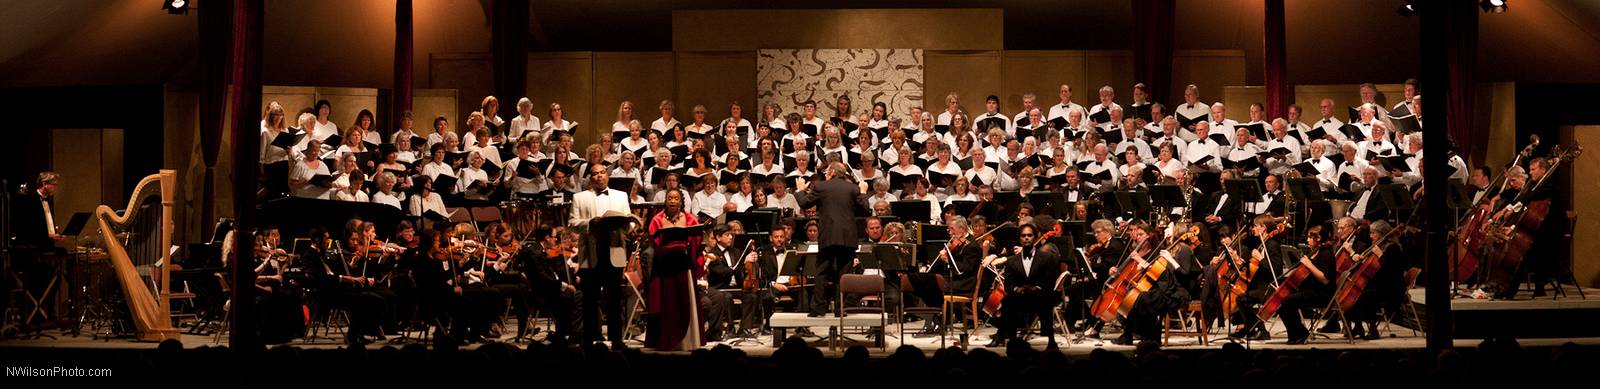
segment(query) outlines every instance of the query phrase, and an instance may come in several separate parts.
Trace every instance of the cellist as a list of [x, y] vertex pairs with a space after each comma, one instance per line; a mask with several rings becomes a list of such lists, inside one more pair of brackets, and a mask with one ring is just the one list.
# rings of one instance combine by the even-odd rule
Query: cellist
[[1308, 229], [1304, 236], [1305, 242], [1311, 252], [1302, 254], [1298, 261], [1298, 266], [1308, 272], [1309, 276], [1296, 289], [1283, 299], [1278, 314], [1282, 321], [1288, 336], [1287, 344], [1295, 345], [1307, 343], [1310, 334], [1302, 319], [1300, 310], [1309, 308], [1316, 309], [1323, 307], [1331, 296], [1335, 263], [1334, 251], [1339, 248], [1324, 244], [1323, 226], [1317, 225]]
[[[1379, 339], [1380, 335], [1376, 324], [1379, 318], [1376, 311], [1380, 308], [1387, 308], [1391, 310], [1399, 306], [1406, 299], [1403, 273], [1406, 271], [1406, 262], [1400, 246], [1398, 236], [1389, 236], [1390, 231], [1396, 228], [1384, 221], [1377, 221], [1370, 224], [1369, 232], [1373, 247], [1362, 255], [1355, 255], [1354, 260], [1358, 263], [1369, 258], [1378, 260], [1379, 269], [1366, 284], [1366, 288], [1346, 314], [1352, 326], [1351, 333], [1353, 337], [1369, 340]], [[1365, 330], [1359, 323], [1366, 323]]]
[[1097, 299], [1103, 283], [1110, 279], [1109, 272], [1111, 268], [1116, 266], [1122, 257], [1126, 256], [1127, 247], [1121, 238], [1116, 238], [1116, 226], [1111, 220], [1101, 219], [1095, 221], [1090, 225], [1095, 241], [1083, 251], [1090, 264], [1090, 269], [1079, 269], [1093, 271], [1093, 279], [1101, 282], [1085, 282], [1070, 288], [1068, 301], [1066, 309], [1067, 321], [1070, 325], [1080, 318], [1084, 320], [1084, 336], [1088, 338], [1099, 338], [1099, 332], [1104, 323], [1088, 313], [1087, 303]]
[[[1165, 270], [1154, 280], [1154, 285], [1147, 291], [1141, 294], [1122, 321], [1125, 331], [1111, 343], [1122, 345], [1132, 345], [1135, 336], [1144, 341], [1160, 341], [1162, 326], [1160, 318], [1163, 314], [1188, 303], [1191, 299], [1187, 291], [1179, 285], [1177, 273], [1182, 266], [1169, 251], [1159, 247], [1165, 240], [1155, 233], [1154, 226], [1138, 220], [1129, 225], [1128, 234], [1130, 238], [1128, 260], [1138, 263], [1137, 270], [1147, 272], [1145, 277], [1150, 277], [1149, 269], [1160, 261], [1164, 261]], [[1110, 268], [1110, 274], [1114, 276], [1120, 269]]]
[[[1361, 227], [1358, 220], [1352, 217], [1347, 216], [1339, 219], [1335, 222], [1334, 245], [1332, 252], [1334, 259], [1334, 267], [1320, 268], [1326, 271], [1332, 271], [1336, 278], [1350, 266], [1349, 262], [1353, 260], [1353, 256], [1364, 252], [1370, 244], [1367, 237], [1357, 234]], [[1340, 322], [1324, 316], [1325, 324], [1317, 331], [1321, 333], [1337, 333], [1341, 331]], [[1338, 280], [1328, 283], [1336, 288]]]
[[[1237, 308], [1233, 313], [1235, 328], [1229, 337], [1234, 340], [1249, 337], [1254, 340], [1270, 340], [1270, 332], [1264, 328], [1260, 327], [1256, 312], [1260, 304], [1264, 303], [1272, 289], [1276, 269], [1282, 269], [1282, 264], [1272, 262], [1280, 259], [1280, 245], [1275, 235], [1283, 230], [1274, 228], [1269, 225], [1275, 224], [1275, 218], [1270, 215], [1259, 215], [1253, 219], [1249, 236], [1243, 238], [1236, 250], [1228, 253], [1233, 256], [1223, 260], [1231, 263], [1223, 266], [1234, 266], [1236, 277], [1220, 280], [1219, 286], [1226, 290], [1229, 283], [1243, 283], [1248, 285], [1241, 296], [1235, 296]], [[1223, 246], [1231, 246], [1233, 243], [1231, 238], [1223, 238]]]

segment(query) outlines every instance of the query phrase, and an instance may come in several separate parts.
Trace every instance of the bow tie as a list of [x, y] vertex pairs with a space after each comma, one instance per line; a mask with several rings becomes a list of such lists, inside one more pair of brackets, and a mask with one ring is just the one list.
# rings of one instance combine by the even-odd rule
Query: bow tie
[[1321, 123], [1331, 123], [1331, 119], [1325, 119], [1321, 121], [1323, 122]]

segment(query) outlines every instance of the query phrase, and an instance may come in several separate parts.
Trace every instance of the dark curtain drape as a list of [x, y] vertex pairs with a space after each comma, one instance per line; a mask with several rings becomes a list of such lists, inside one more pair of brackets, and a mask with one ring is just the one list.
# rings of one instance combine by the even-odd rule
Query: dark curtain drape
[[1290, 89], [1287, 81], [1286, 54], [1286, 41], [1285, 32], [1286, 28], [1284, 0], [1264, 0], [1265, 21], [1264, 28], [1264, 89], [1265, 98], [1264, 107], [1266, 120], [1283, 117], [1290, 102]]
[[197, 10], [199, 22], [199, 34], [200, 88], [199, 92], [200, 136], [204, 168], [200, 212], [201, 237], [208, 237], [214, 234], [212, 221], [215, 217], [215, 168], [218, 162], [224, 131], [226, 127], [224, 111], [231, 96], [227, 95], [233, 53], [234, 37], [232, 25], [233, 4], [227, 0]]
[[394, 87], [392, 108], [394, 125], [380, 131], [385, 134], [384, 140], [396, 129], [403, 118], [403, 113], [412, 109], [413, 103], [413, 0], [396, 0], [395, 22]]
[[1146, 85], [1151, 102], [1169, 102], [1178, 101], [1178, 96], [1173, 95], [1172, 80], [1172, 58], [1174, 53], [1175, 29], [1175, 0], [1133, 0], [1133, 44], [1136, 83], [1141, 82]]
[[[237, 230], [234, 253], [246, 258], [254, 251], [248, 234], [254, 230], [256, 182], [259, 140], [259, 118], [251, 113], [261, 106], [261, 85], [263, 12], [263, 0], [234, 0], [232, 74], [234, 97], [230, 109], [235, 113], [233, 123], [235, 173], [234, 188], [234, 212], [237, 222]], [[255, 281], [254, 271], [247, 261], [234, 260], [229, 262], [232, 269], [232, 301], [239, 302], [232, 305], [233, 309], [230, 334], [230, 347], [239, 352], [254, 352], [262, 347], [256, 332], [258, 314], [253, 303], [255, 292], [251, 286]]]
[[[1452, 7], [1448, 9], [1451, 14], [1445, 27], [1449, 38], [1444, 44], [1444, 53], [1449, 63], [1445, 88], [1436, 88], [1435, 91], [1443, 92], [1442, 98], [1431, 98], [1432, 104], [1444, 104], [1448, 118], [1447, 134], [1457, 147], [1457, 151], [1462, 157], [1481, 163], [1485, 157], [1486, 148], [1479, 146], [1480, 137], [1473, 127], [1475, 86], [1475, 74], [1478, 43], [1478, 23], [1479, 13], [1472, 7]], [[1427, 134], [1428, 139], [1439, 139], [1437, 135]], [[1424, 120], [1424, 128], [1433, 122]], [[1424, 110], [1427, 110], [1428, 101], [1424, 101]]]
[[494, 0], [491, 19], [492, 45], [494, 81], [494, 93], [501, 101], [498, 114], [502, 117], [511, 117], [516, 115], [516, 101], [525, 94], [527, 73], [527, 39], [529, 28], [530, 4], [528, 0]]

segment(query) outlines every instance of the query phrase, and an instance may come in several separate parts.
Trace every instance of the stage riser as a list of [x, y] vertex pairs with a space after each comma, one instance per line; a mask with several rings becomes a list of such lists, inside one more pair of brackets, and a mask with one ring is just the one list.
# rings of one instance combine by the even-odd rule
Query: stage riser
[[[1600, 309], [1518, 309], [1490, 310], [1479, 309], [1475, 310], [1454, 311], [1454, 337], [1458, 339], [1480, 339], [1504, 337], [1526, 338], [1565, 338], [1600, 337], [1600, 326], [1593, 325], [1595, 319], [1600, 317]], [[1419, 313], [1426, 312], [1424, 308], [1419, 307]]]

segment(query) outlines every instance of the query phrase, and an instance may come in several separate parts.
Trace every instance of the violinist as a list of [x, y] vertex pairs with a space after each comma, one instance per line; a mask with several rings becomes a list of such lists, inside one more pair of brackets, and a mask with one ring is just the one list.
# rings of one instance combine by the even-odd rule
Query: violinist
[[950, 237], [948, 248], [937, 253], [934, 261], [925, 272], [928, 273], [945, 275], [948, 280], [949, 295], [971, 295], [980, 273], [979, 267], [983, 251], [987, 249], [978, 247], [993, 243], [972, 242], [974, 237], [969, 230], [967, 218], [959, 216], [952, 216], [949, 221], [948, 226]]
[[[1074, 323], [1080, 319], [1084, 320], [1082, 327], [1086, 338], [1099, 338], [1099, 332], [1104, 324], [1088, 312], [1088, 303], [1098, 298], [1104, 281], [1108, 280], [1110, 269], [1116, 266], [1126, 254], [1126, 246], [1122, 239], [1116, 237], [1116, 226], [1111, 220], [1099, 219], [1090, 224], [1096, 242], [1085, 249], [1083, 254], [1089, 263], [1089, 269], [1076, 269], [1080, 272], [1087, 271], [1092, 273], [1091, 278], [1100, 282], [1085, 282], [1070, 287], [1066, 313], [1068, 323]], [[1075, 327], [1074, 332], [1079, 328]]]
[[1002, 270], [1004, 277], [1003, 287], [1006, 291], [997, 325], [997, 334], [986, 347], [999, 347], [1015, 337], [1016, 329], [1026, 325], [1035, 317], [1040, 319], [1041, 333], [1048, 341], [1047, 350], [1057, 348], [1053, 327], [1052, 311], [1058, 302], [1060, 295], [1054, 291], [1054, 283], [1063, 268], [1059, 256], [1052, 252], [1039, 249], [1041, 232], [1032, 224], [1024, 223], [1018, 228], [1021, 246], [1013, 247], [1009, 256], [990, 256], [984, 261]]
[[[544, 310], [552, 315], [555, 331], [547, 336], [546, 341], [553, 345], [566, 345], [569, 339], [576, 338], [574, 315], [579, 298], [577, 283], [563, 253], [563, 246], [560, 242], [560, 235], [547, 226], [540, 226], [533, 231], [532, 236], [535, 243], [523, 245], [517, 254], [516, 262], [524, 264], [525, 273], [532, 295], [537, 297]], [[519, 334], [527, 332], [519, 329]]]
[[1310, 227], [1305, 234], [1305, 243], [1311, 252], [1302, 254], [1296, 266], [1305, 269], [1310, 275], [1296, 290], [1283, 299], [1278, 314], [1287, 332], [1288, 344], [1295, 345], [1308, 343], [1310, 333], [1302, 320], [1301, 309], [1320, 309], [1332, 296], [1335, 264], [1334, 251], [1339, 248], [1324, 243], [1323, 227], [1319, 225]]
[[[1263, 327], [1257, 325], [1260, 321], [1256, 314], [1259, 305], [1263, 303], [1271, 292], [1276, 270], [1283, 268], [1281, 263], [1271, 261], [1279, 261], [1281, 244], [1275, 236], [1283, 230], [1281, 223], [1274, 229], [1275, 219], [1269, 215], [1258, 215], [1253, 219], [1249, 236], [1243, 237], [1237, 245], [1237, 249], [1227, 253], [1228, 257], [1221, 260], [1226, 261], [1222, 266], [1232, 266], [1231, 277], [1219, 281], [1220, 286], [1240, 282], [1241, 278], [1248, 285], [1243, 294], [1237, 297], [1235, 316], [1233, 322], [1236, 326], [1229, 338], [1238, 339], [1250, 337], [1254, 340], [1270, 340], [1270, 332]], [[1232, 237], [1225, 237], [1222, 241], [1224, 246], [1235, 247]]]
[[[380, 296], [363, 289], [371, 284], [371, 279], [354, 274], [347, 266], [346, 258], [349, 254], [337, 243], [331, 240], [327, 231], [319, 227], [313, 227], [310, 233], [310, 243], [306, 252], [300, 254], [302, 263], [308, 274], [314, 277], [314, 301], [321, 302], [317, 306], [329, 308], [343, 308], [348, 314], [350, 323], [345, 340], [350, 345], [363, 345], [371, 342], [366, 336], [381, 337], [378, 319], [387, 303]], [[312, 312], [316, 314], [327, 314], [327, 312]]]
[[256, 285], [258, 292], [256, 302], [262, 318], [260, 334], [265, 344], [276, 344], [287, 343], [305, 333], [305, 324], [301, 310], [305, 303], [303, 286], [291, 282], [291, 268], [299, 266], [292, 263], [295, 259], [278, 246], [280, 241], [279, 229], [267, 224], [255, 236], [257, 249], [254, 256], [258, 265], [255, 271], [257, 275]]
[[346, 241], [350, 273], [365, 280], [365, 285], [357, 284], [357, 289], [365, 293], [374, 294], [382, 298], [385, 303], [380, 322], [385, 334], [399, 334], [397, 323], [394, 312], [409, 312], [414, 305], [408, 301], [402, 304], [397, 293], [383, 282], [394, 267], [395, 257], [399, 251], [397, 247], [389, 246], [377, 241], [376, 236], [375, 224], [354, 219], [347, 222], [348, 237]]
[[453, 290], [457, 291], [457, 297], [452, 305], [451, 335], [467, 343], [480, 343], [498, 337], [492, 333], [491, 326], [505, 310], [505, 300], [498, 290], [489, 287], [487, 281], [485, 249], [482, 244], [471, 239], [475, 233], [473, 226], [466, 224], [458, 224], [454, 230], [449, 252]]
[[515, 255], [520, 249], [510, 228], [505, 223], [493, 223], [488, 227], [486, 236], [489, 241], [485, 249], [485, 269], [488, 284], [502, 296], [509, 298], [511, 306], [518, 319], [517, 339], [524, 339], [528, 334], [529, 327], [528, 322], [531, 311], [529, 306], [530, 292], [529, 280], [525, 272], [527, 266], [525, 261], [520, 261]]
[[[738, 248], [733, 246], [737, 228], [741, 223], [735, 221], [728, 224], [719, 225], [713, 230], [714, 242], [707, 248], [706, 263], [707, 270], [705, 278], [709, 286], [706, 294], [708, 321], [710, 325], [706, 332], [707, 341], [715, 342], [720, 340], [725, 327], [730, 327], [733, 320], [732, 303], [732, 291], [739, 290], [747, 268]], [[750, 310], [754, 304], [745, 304], [743, 309]]]
[[[1138, 264], [1137, 270], [1147, 272], [1145, 277], [1151, 276], [1150, 268], [1156, 265], [1158, 261], [1164, 261], [1165, 271], [1161, 272], [1148, 291], [1141, 294], [1129, 311], [1122, 319], [1124, 331], [1113, 343], [1121, 345], [1131, 345], [1136, 335], [1141, 341], [1160, 341], [1162, 326], [1160, 319], [1162, 315], [1186, 304], [1191, 300], [1187, 290], [1179, 286], [1177, 272], [1182, 266], [1169, 250], [1163, 250], [1160, 246], [1163, 240], [1156, 234], [1153, 226], [1137, 220], [1128, 226], [1128, 236], [1130, 240], [1127, 260]], [[1110, 276], [1115, 277], [1120, 268], [1114, 267], [1110, 269]]]
[[[764, 328], [764, 316], [776, 311], [777, 300], [779, 295], [790, 296], [793, 303], [798, 304], [805, 300], [799, 298], [800, 284], [798, 279], [780, 275], [784, 264], [792, 260], [798, 260], [797, 256], [791, 256], [789, 250], [794, 250], [789, 244], [789, 229], [774, 229], [768, 234], [769, 244], [756, 246], [744, 258], [749, 269], [757, 271], [756, 277], [764, 287], [759, 287], [752, 291], [747, 290], [742, 299], [746, 308], [741, 323], [745, 327], [745, 331], [760, 330]], [[790, 310], [798, 310], [803, 307], [793, 306]]]

